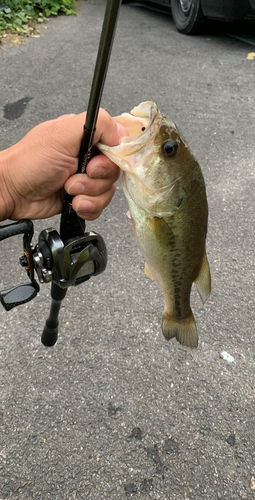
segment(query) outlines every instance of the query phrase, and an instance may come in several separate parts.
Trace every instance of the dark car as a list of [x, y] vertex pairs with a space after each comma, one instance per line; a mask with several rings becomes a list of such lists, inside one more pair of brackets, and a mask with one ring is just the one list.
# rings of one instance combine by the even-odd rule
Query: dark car
[[[149, 5], [159, 5], [164, 8], [172, 11], [172, 15], [176, 28], [182, 33], [189, 34], [193, 34], [197, 33], [206, 19], [222, 20], [227, 21], [232, 21], [238, 19], [255, 19], [255, 0], [137, 0], [141, 3]], [[122, 0], [126, 3], [133, 0]]]

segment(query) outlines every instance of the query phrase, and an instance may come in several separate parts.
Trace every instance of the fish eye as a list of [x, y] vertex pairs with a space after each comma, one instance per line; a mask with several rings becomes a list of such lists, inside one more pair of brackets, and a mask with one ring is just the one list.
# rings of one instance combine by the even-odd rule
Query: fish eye
[[174, 141], [170, 140], [167, 140], [163, 143], [162, 148], [162, 152], [164, 156], [173, 158], [176, 154], [178, 149], [178, 145]]
[[145, 131], [145, 127], [141, 127], [143, 128], [140, 130]]

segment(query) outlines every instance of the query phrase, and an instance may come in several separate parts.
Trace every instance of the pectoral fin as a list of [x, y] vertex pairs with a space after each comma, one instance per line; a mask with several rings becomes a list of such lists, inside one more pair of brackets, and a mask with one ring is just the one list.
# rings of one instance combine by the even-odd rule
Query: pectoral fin
[[211, 279], [209, 266], [206, 254], [206, 252], [205, 251], [204, 255], [201, 268], [198, 276], [196, 280], [195, 279], [195, 283], [201, 299], [203, 303], [205, 303], [209, 296], [211, 292]]

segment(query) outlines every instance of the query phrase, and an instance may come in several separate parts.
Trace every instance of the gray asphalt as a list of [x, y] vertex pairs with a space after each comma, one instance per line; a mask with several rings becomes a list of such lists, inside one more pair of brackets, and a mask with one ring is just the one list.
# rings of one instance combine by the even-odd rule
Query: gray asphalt
[[[0, 421], [0, 499], [127, 499], [131, 498], [185, 500], [196, 498], [208, 500], [255, 499], [255, 441], [254, 250], [255, 109], [254, 105], [255, 59], [246, 59], [255, 46], [229, 37], [212, 28], [201, 36], [187, 37], [176, 32], [170, 16], [130, 5], [122, 5], [121, 12], [103, 98], [102, 105], [113, 115], [128, 111], [144, 100], [154, 100], [165, 114], [177, 123], [202, 167], [206, 183], [210, 211], [207, 250], [212, 276], [212, 295], [203, 307], [196, 291], [192, 291], [192, 304], [199, 332], [198, 350], [182, 347], [175, 340], [166, 342], [161, 332], [163, 298], [158, 286], [144, 276], [144, 264], [136, 245], [123, 194], [119, 184], [114, 200], [99, 220], [86, 226], [103, 235], [108, 247], [109, 263], [104, 274], [68, 292], [61, 314], [61, 329], [58, 342], [54, 348], [47, 349], [41, 345], [40, 337], [50, 306], [50, 288], [46, 283], [33, 301], [10, 312], [0, 311], [1, 398]], [[86, 109], [104, 11], [103, 0], [89, 0], [78, 5], [78, 16], [53, 18], [41, 28], [40, 37], [27, 39], [22, 45], [0, 50], [1, 83], [0, 92], [0, 148], [6, 148], [18, 140], [37, 123], [63, 114]], [[1, 288], [7, 288], [27, 279], [17, 262], [21, 252], [21, 239], [16, 237], [1, 243]], [[51, 220], [35, 222], [35, 242], [40, 230], [50, 226], [58, 227], [59, 216]], [[235, 359], [229, 363], [220, 355], [224, 350]]]

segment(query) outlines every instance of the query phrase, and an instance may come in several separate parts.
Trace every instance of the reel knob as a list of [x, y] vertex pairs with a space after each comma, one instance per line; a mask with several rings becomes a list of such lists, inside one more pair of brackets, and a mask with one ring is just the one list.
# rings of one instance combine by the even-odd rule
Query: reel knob
[[20, 305], [30, 301], [37, 295], [38, 288], [31, 283], [26, 283], [28, 284], [19, 285], [9, 290], [0, 292], [0, 300], [2, 304], [6, 311], [10, 311], [13, 308]]

